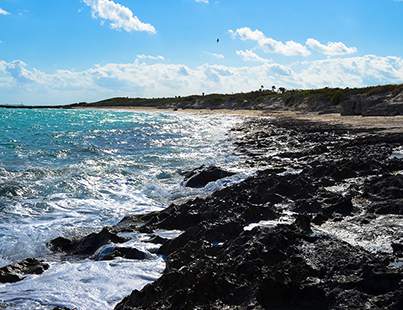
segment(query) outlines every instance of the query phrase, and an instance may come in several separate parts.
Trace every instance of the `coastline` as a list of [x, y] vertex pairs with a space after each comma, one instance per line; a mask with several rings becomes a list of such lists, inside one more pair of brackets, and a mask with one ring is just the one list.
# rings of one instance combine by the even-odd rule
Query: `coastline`
[[[403, 134], [376, 129], [355, 128], [312, 121], [288, 118], [267, 119], [251, 118], [236, 130], [238, 151], [248, 155], [248, 165], [263, 167], [261, 171], [242, 182], [220, 190], [208, 197], [171, 205], [161, 212], [124, 218], [114, 229], [129, 229], [150, 233], [156, 229], [181, 230], [182, 234], [173, 240], [160, 240], [161, 246], [157, 253], [165, 257], [167, 266], [162, 277], [139, 291], [135, 291], [117, 305], [116, 310], [152, 309], [177, 307], [207, 309], [312, 309], [369, 308], [397, 310], [403, 305], [403, 290], [399, 284], [403, 281], [402, 232], [399, 227], [403, 226], [403, 211], [398, 201], [403, 198], [403, 191], [393, 192], [393, 184], [403, 183], [403, 159], [393, 152], [403, 146]], [[267, 157], [275, 149], [280, 152]]]
[[[297, 309], [334, 309], [377, 304], [383, 309], [398, 310], [402, 303], [403, 291], [398, 284], [403, 278], [403, 267], [400, 249], [403, 235], [399, 228], [403, 223], [403, 213], [398, 201], [403, 198], [403, 192], [388, 191], [396, 182], [403, 182], [403, 160], [393, 156], [396, 149], [403, 147], [403, 134], [378, 129], [355, 128], [307, 120], [288, 118], [283, 115], [277, 118], [245, 118], [245, 122], [235, 130], [237, 150], [248, 158], [244, 164], [262, 169], [257, 174], [239, 183], [220, 190], [205, 198], [199, 198], [168, 206], [163, 211], [125, 217], [119, 224], [76, 241], [78, 245], [110, 236], [107, 241], [123, 232], [139, 232], [153, 235], [156, 230], [175, 230], [183, 233], [173, 239], [154, 238], [160, 246], [156, 253], [164, 257], [167, 265], [162, 277], [139, 291], [135, 291], [117, 305], [116, 310], [153, 309], [180, 306], [192, 308], [211, 309], [246, 307], [260, 309], [278, 307]], [[60, 246], [59, 251], [70, 251]], [[67, 241], [56, 240], [59, 245]], [[386, 188], [381, 192], [376, 188]]]
[[[111, 110], [208, 114], [238, 112], [244, 118], [242, 123], [231, 131], [231, 138], [238, 154], [244, 157], [243, 165], [258, 170], [256, 174], [238, 183], [219, 190], [209, 196], [171, 204], [161, 211], [124, 217], [119, 223], [78, 239], [67, 239], [61, 236], [51, 241], [48, 246], [57, 255], [75, 256], [93, 259], [100, 247], [112, 245], [112, 251], [96, 259], [131, 259], [135, 261], [147, 260], [147, 253], [121, 245], [126, 241], [121, 234], [138, 233], [146, 235], [150, 243], [157, 244], [154, 254], [164, 258], [167, 266], [161, 277], [139, 291], [134, 291], [116, 306], [117, 310], [151, 309], [183, 307], [205, 309], [274, 308], [297, 309], [333, 309], [370, 306], [375, 309], [398, 310], [403, 304], [403, 290], [399, 284], [403, 279], [403, 231], [402, 191], [403, 179], [403, 133], [399, 127], [401, 117], [372, 117], [328, 115], [284, 111], [271, 113], [218, 110], [184, 110], [125, 108], [116, 107]], [[43, 272], [49, 267], [45, 262], [29, 261], [14, 267], [20, 270], [38, 268]], [[172, 239], [164, 238], [155, 233], [162, 230], [183, 232]]]
[[164, 112], [175, 113], [187, 113], [199, 115], [209, 115], [220, 114], [249, 117], [288, 118], [298, 120], [302, 120], [318, 122], [323, 122], [332, 125], [339, 125], [350, 126], [354, 128], [371, 129], [380, 129], [389, 132], [403, 132], [403, 115], [391, 116], [346, 116], [336, 113], [325, 114], [310, 112], [286, 111], [250, 110], [246, 109], [242, 110], [224, 109], [184, 109], [176, 110], [168, 108], [140, 107], [133, 107], [115, 106], [113, 107], [85, 107], [73, 108], [77, 109], [110, 110], [116, 111], [131, 112], [155, 112], [160, 113]]
[[249, 117], [270, 116], [267, 111], [261, 110], [255, 110], [243, 109], [239, 110], [225, 109], [178, 109], [178, 110], [170, 108], [144, 107], [129, 107], [121, 106], [101, 107], [97, 107], [85, 107], [71, 108], [74, 110], [81, 110], [79, 109], [88, 110], [102, 110], [111, 111], [134, 112], [145, 112], [166, 113], [170, 113], [204, 115], [212, 115], [216, 114], [221, 115], [223, 114], [235, 116], [245, 116]]

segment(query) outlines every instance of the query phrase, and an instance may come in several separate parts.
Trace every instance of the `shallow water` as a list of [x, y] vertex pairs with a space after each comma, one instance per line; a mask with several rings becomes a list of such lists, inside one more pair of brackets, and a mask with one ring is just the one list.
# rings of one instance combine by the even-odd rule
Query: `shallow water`
[[[205, 164], [214, 164], [235, 168], [239, 160], [227, 135], [228, 131], [242, 120], [234, 116], [128, 112], [81, 110], [12, 110], [0, 109], [0, 266], [15, 262], [28, 257], [44, 258], [51, 263], [51, 269], [41, 276], [30, 277], [20, 283], [9, 285], [0, 285], [0, 301], [10, 304], [12, 309], [47, 309], [55, 305], [75, 306], [79, 309], [110, 309], [124, 296], [158, 278], [164, 267], [164, 262], [156, 256], [146, 262], [136, 262], [121, 260], [110, 262], [79, 261], [65, 262], [52, 255], [46, 247], [46, 242], [58, 236], [74, 237], [86, 234], [106, 225], [117, 223], [124, 215], [159, 210], [174, 200], [207, 193], [244, 177], [242, 173], [231, 179], [214, 183], [201, 190], [189, 190], [179, 185], [182, 178], [178, 172]], [[147, 243], [138, 236], [134, 236], [134, 241], [139, 248], [147, 249]]]

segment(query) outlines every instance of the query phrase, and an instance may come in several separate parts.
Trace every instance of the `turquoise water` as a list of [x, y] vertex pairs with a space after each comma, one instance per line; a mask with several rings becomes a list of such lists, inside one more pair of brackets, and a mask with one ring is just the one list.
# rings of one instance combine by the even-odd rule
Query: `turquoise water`
[[[77, 261], [63, 261], [51, 254], [46, 247], [46, 242], [58, 236], [79, 236], [117, 222], [127, 214], [148, 212], [166, 207], [172, 201], [195, 195], [203, 195], [240, 178], [241, 174], [232, 179], [211, 184], [204, 190], [189, 190], [180, 185], [182, 178], [178, 172], [205, 164], [215, 164], [235, 168], [239, 160], [228, 137], [229, 130], [241, 121], [238, 117], [164, 113], [121, 112], [86, 110], [15, 110], [0, 109], [0, 266], [15, 262], [28, 257], [44, 258], [52, 264], [50, 270], [40, 277], [31, 277], [14, 285], [0, 285], [0, 300], [11, 305], [9, 309], [49, 309], [55, 305], [75, 306], [79, 309], [111, 309], [122, 297], [158, 278], [164, 267], [162, 259], [158, 257], [146, 262], [134, 262], [119, 260], [111, 262]], [[150, 245], [144, 242], [141, 235], [133, 235], [130, 244], [146, 250]]]

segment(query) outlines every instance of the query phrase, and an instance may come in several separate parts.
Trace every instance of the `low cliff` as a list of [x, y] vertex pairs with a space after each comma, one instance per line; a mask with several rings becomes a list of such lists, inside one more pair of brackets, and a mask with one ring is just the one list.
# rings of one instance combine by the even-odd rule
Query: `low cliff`
[[265, 110], [288, 110], [308, 112], [329, 113], [340, 113], [344, 115], [362, 115], [366, 116], [373, 115], [386, 116], [403, 114], [403, 84], [401, 85], [390, 85], [362, 88], [350, 88], [343, 89], [337, 88], [327, 88], [311, 90], [288, 90], [281, 93], [273, 91], [256, 91], [247, 93], [227, 94], [213, 94], [197, 96], [197, 95], [184, 97], [160, 98], [133, 98], [121, 97], [109, 99], [93, 103], [80, 103], [69, 106], [73, 108], [82, 107], [145, 107], [179, 109], [242, 109]]

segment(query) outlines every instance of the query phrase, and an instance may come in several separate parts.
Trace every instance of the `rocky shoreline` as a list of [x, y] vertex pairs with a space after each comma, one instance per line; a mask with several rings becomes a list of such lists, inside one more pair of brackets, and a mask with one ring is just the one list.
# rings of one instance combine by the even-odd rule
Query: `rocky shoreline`
[[[135, 291], [116, 306], [116, 310], [146, 309], [403, 309], [403, 133], [386, 132], [375, 129], [361, 129], [337, 125], [283, 118], [254, 118], [246, 121], [231, 133], [239, 155], [243, 156], [245, 167], [260, 168], [255, 175], [241, 182], [220, 190], [205, 198], [196, 198], [180, 204], [173, 204], [160, 212], [126, 217], [118, 224], [77, 240], [71, 240], [61, 237], [50, 242], [49, 247], [56, 252], [99, 260], [109, 260], [119, 257], [138, 260], [146, 259], [149, 254], [133, 248], [126, 248], [119, 245], [127, 241], [121, 233], [138, 232], [148, 234], [151, 242], [161, 245], [155, 252], [165, 258], [166, 268], [161, 278], [139, 291]], [[208, 181], [231, 175], [216, 168], [200, 169], [184, 175], [198, 186], [203, 186], [203, 179]], [[170, 240], [157, 236], [155, 230], [182, 230], [178, 237]], [[9, 266], [4, 269], [23, 278], [23, 268]], [[46, 263], [35, 261], [43, 266], [33, 270], [45, 270]]]

